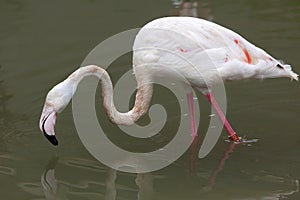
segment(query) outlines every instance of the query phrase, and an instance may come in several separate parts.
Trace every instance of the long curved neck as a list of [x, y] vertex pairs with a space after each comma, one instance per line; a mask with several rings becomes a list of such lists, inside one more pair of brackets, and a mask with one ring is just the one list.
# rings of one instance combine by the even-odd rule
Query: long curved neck
[[152, 84], [150, 82], [146, 83], [143, 83], [137, 79], [138, 83], [135, 104], [133, 108], [129, 111], [125, 113], [119, 113], [114, 104], [113, 95], [113, 88], [111, 80], [109, 74], [103, 69], [95, 65], [90, 65], [88, 66], [82, 67], [77, 70], [71, 74], [68, 78], [69, 79], [74, 82], [76, 88], [79, 83], [84, 77], [92, 75], [98, 77], [101, 82], [102, 90], [102, 95], [103, 105], [108, 116], [111, 122], [118, 124], [129, 125], [133, 124], [142, 116], [146, 113], [149, 107], [150, 101], [152, 96], [153, 88]]

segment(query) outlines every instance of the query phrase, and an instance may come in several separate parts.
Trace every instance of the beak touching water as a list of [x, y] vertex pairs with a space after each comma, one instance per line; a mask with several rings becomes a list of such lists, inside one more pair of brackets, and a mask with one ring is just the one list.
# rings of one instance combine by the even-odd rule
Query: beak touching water
[[39, 125], [40, 129], [44, 134], [47, 139], [54, 145], [58, 145], [58, 142], [55, 136], [54, 125], [55, 127], [56, 117], [56, 112], [53, 108], [53, 107], [48, 105], [44, 105], [44, 107], [40, 120]]

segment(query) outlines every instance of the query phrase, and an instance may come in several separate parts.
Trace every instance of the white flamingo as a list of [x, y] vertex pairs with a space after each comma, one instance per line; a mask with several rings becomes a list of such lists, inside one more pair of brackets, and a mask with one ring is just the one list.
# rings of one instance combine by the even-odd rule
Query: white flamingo
[[[134, 42], [133, 51], [133, 67], [137, 83], [137, 92], [134, 107], [129, 111], [125, 113], [121, 113], [116, 110], [113, 101], [113, 88], [110, 77], [106, 71], [98, 66], [92, 65], [79, 68], [66, 79], [51, 89], [46, 98], [40, 121], [40, 128], [47, 138], [53, 144], [57, 146], [58, 142], [55, 136], [54, 127], [57, 113], [61, 113], [70, 101], [76, 89], [78, 84], [84, 77], [92, 75], [97, 77], [101, 80], [103, 105], [110, 120], [114, 123], [118, 124], [131, 125], [148, 111], [153, 89], [151, 81], [156, 74], [160, 74], [163, 69], [174, 69], [188, 80], [192, 87], [199, 89], [208, 99], [223, 123], [226, 130], [230, 138], [234, 141], [240, 141], [216, 102], [211, 92], [211, 86], [227, 80], [237, 80], [249, 78], [263, 78], [286, 77], [293, 79], [298, 80], [298, 75], [292, 71], [290, 65], [284, 64], [275, 59], [263, 50], [255, 46], [233, 31], [211, 22], [196, 18], [188, 17], [166, 17], [154, 20], [144, 26], [138, 33]], [[193, 136], [197, 136], [193, 106], [193, 93], [188, 90], [187, 94], [189, 110], [191, 130]], [[215, 70], [208, 70], [211, 65], [204, 55], [208, 56], [216, 67]], [[188, 60], [188, 63], [176, 58], [183, 56]]]

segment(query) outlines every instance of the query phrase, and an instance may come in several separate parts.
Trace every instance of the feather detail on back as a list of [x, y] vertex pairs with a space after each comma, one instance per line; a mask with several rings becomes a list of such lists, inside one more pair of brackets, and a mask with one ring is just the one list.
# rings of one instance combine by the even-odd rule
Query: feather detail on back
[[[298, 80], [298, 75], [291, 71], [291, 66], [280, 64], [281, 68], [277, 66], [279, 62], [263, 50], [252, 44], [238, 34], [226, 28], [211, 22], [197, 18], [187, 17], [166, 17], [152, 21], [144, 26], [140, 31], [136, 37], [133, 48], [134, 52], [133, 59], [133, 66], [146, 65], [151, 66], [155, 63], [157, 67], [152, 72], [154, 75], [157, 68], [161, 67], [178, 70], [183, 74], [185, 74], [187, 79], [200, 86], [206, 82], [203, 77], [210, 80], [214, 80], [213, 83], [217, 83], [220, 79], [211, 77], [221, 76], [223, 80], [237, 80], [247, 78], [260, 78], [287, 77]], [[196, 78], [195, 70], [202, 75]]]

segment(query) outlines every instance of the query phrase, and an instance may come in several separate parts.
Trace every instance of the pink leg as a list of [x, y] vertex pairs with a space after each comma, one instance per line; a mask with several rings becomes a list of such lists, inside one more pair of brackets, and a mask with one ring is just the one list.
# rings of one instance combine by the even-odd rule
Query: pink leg
[[218, 115], [224, 125], [225, 129], [227, 130], [227, 134], [228, 134], [230, 139], [236, 142], [240, 142], [240, 140], [236, 133], [235, 132], [232, 128], [222, 111], [214, 98], [212, 94], [213, 93], [209, 93], [205, 95], [209, 101], [212, 105], [214, 109]]
[[194, 110], [193, 93], [194, 92], [191, 92], [187, 94], [187, 98], [188, 104], [189, 114], [190, 124], [191, 134], [193, 137], [197, 137], [198, 136], [196, 126], [196, 122]]
[[198, 149], [200, 143], [201, 145], [201, 141], [199, 141], [199, 137], [194, 137], [192, 143], [190, 147], [189, 162], [189, 172], [191, 176], [196, 176], [196, 162], [198, 158]]

